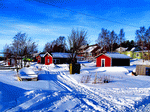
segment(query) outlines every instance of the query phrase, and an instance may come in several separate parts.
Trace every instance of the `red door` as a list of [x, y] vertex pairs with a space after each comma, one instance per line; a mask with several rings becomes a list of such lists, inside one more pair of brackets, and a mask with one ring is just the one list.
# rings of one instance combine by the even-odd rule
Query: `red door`
[[53, 60], [52, 62], [53, 59], [51, 55], [46, 55], [45, 58], [45, 65], [48, 65], [52, 64]]
[[99, 67], [110, 67], [111, 65], [111, 58], [103, 54], [103, 55], [100, 56], [96, 58], [96, 66]]

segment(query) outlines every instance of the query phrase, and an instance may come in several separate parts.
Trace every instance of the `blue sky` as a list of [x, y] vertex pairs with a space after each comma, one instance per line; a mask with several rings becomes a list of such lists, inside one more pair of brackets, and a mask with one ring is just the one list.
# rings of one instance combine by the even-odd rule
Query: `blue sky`
[[[144, 26], [147, 28], [150, 26], [150, 0], [96, 0], [90, 1], [92, 0], [0, 0], [0, 50], [3, 50], [4, 44], [11, 44], [13, 38], [18, 32], [27, 33], [30, 38], [38, 44], [38, 50], [41, 51], [43, 50], [45, 44], [52, 41], [60, 36], [66, 36], [66, 40], [70, 34], [72, 29], [76, 29], [83, 30], [87, 31], [90, 44], [95, 44], [95, 40], [98, 38], [98, 34], [101, 32], [101, 28], [108, 29], [110, 31], [114, 30], [118, 34], [121, 28], [123, 28], [125, 33], [125, 38], [128, 40], [134, 40], [135, 32], [139, 27]], [[116, 22], [122, 23], [118, 25]], [[109, 21], [102, 20], [104, 19], [109, 20]], [[91, 16], [85, 16], [89, 14]], [[109, 22], [113, 20], [115, 22]]]

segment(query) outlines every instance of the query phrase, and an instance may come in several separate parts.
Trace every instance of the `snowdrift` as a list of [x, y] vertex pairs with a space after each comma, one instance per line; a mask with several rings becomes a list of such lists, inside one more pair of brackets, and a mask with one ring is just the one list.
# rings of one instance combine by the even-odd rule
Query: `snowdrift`
[[23, 69], [19, 70], [19, 75], [18, 79], [23, 81], [24, 80], [37, 80], [38, 76], [37, 74], [36, 76], [36, 74], [32, 69], [28, 68], [24, 67], [26, 68], [21, 68]]

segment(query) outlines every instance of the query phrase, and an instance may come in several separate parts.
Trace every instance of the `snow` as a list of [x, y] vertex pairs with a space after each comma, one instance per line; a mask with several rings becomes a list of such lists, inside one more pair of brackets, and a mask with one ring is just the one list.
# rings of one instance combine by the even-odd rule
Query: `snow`
[[25, 78], [29, 79], [30, 78], [35, 78], [39, 76], [37, 75], [36, 74], [32, 69], [25, 67], [26, 68], [21, 68], [23, 69], [19, 70], [19, 75], [21, 78]]
[[120, 47], [115, 50], [118, 52], [123, 52], [127, 50], [129, 48]]
[[36, 73], [32, 70], [32, 69], [25, 67], [19, 70], [19, 74], [24, 75], [31, 75]]
[[52, 54], [53, 58], [69, 58], [70, 54], [71, 53], [58, 53], [60, 52], [56, 53], [57, 52], [53, 53]]
[[150, 61], [139, 59], [134, 59], [132, 60], [131, 61], [131, 65], [136, 65], [134, 64], [139, 65], [150, 65]]
[[83, 49], [87, 47], [87, 45], [83, 45], [78, 49]]
[[44, 57], [48, 54], [50, 57], [51, 55], [47, 52], [44, 54], [40, 54], [39, 53], [40, 57]]
[[117, 53], [106, 53], [105, 55], [109, 56], [109, 57], [113, 58], [126, 59], [130, 59], [132, 58], [128, 56], [123, 54]]
[[92, 46], [88, 48], [83, 52], [88, 52], [89, 53], [94, 50], [97, 46]]
[[[148, 61], [143, 62], [142, 60], [135, 59], [131, 61], [131, 66], [119, 67], [96, 67], [96, 62], [87, 62], [85, 61], [79, 62], [81, 65], [81, 69], [80, 74], [69, 74], [69, 64], [61, 64], [55, 65], [53, 64], [49, 65], [45, 65], [34, 63], [28, 68], [24, 68], [20, 70], [20, 74], [24, 72], [28, 74], [34, 74], [32, 73], [38, 74], [39, 81], [20, 81], [22, 82], [17, 81], [17, 75], [16, 71], [6, 70], [0, 70], [0, 111], [14, 112], [19, 111], [40, 111], [45, 112], [49, 111], [58, 112], [74, 112], [78, 111], [91, 112], [95, 111], [98, 112], [134, 111], [138, 112], [139, 111], [150, 111], [150, 76], [133, 76], [128, 74], [135, 70], [137, 64], [142, 64], [149, 63]], [[110, 80], [110, 83], [98, 82], [101, 77], [101, 79], [106, 78]], [[89, 80], [85, 83], [84, 80], [89, 76]], [[97, 77], [97, 83], [94, 84], [95, 77]], [[84, 79], [83, 82], [80, 81]]]

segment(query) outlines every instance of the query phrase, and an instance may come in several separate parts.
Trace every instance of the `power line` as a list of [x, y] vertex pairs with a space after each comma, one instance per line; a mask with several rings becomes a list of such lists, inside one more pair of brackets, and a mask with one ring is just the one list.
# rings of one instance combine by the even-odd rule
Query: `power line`
[[35, 0], [35, 1], [46, 4], [51, 5], [51, 6], [59, 8], [65, 10], [76, 13], [90, 17], [96, 18], [101, 20], [110, 22], [114, 23], [128, 26], [132, 27], [139, 28], [139, 27], [132, 25], [127, 24], [115, 21], [110, 20], [103, 18], [94, 16], [87, 14], [75, 11], [68, 9], [57, 6], [48, 2], [41, 1], [39, 0]]

